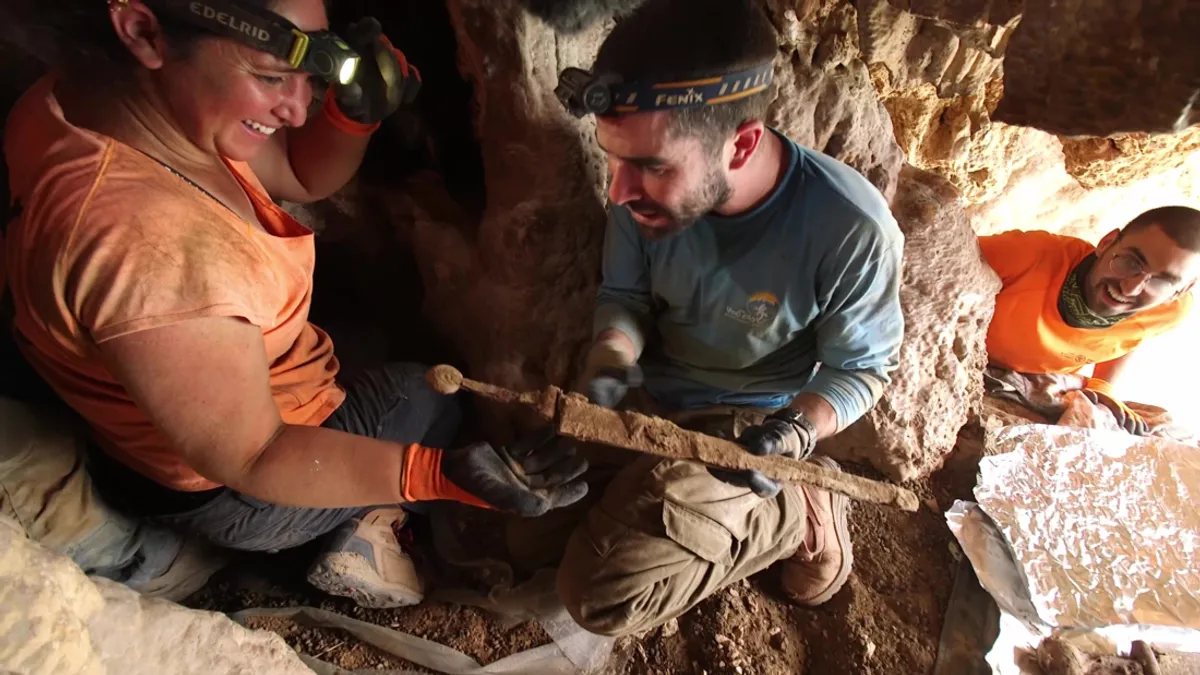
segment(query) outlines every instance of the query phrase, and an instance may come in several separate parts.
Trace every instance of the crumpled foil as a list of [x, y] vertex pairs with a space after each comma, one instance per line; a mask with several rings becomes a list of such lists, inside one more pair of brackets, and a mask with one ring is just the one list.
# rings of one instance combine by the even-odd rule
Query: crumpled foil
[[1040, 425], [1022, 425], [997, 429], [988, 435], [989, 453], [1006, 453], [983, 458], [975, 494], [979, 504], [1003, 533], [1026, 580], [1029, 595], [1040, 619], [1050, 625], [1086, 628], [1125, 623], [1200, 628], [1200, 461], [1200, 449], [1160, 438], [1140, 438], [1119, 432]]

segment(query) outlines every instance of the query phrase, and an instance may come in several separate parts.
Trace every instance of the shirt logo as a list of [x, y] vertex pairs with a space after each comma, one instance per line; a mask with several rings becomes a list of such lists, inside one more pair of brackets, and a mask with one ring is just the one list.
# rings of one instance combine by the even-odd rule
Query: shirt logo
[[750, 326], [754, 328], [763, 328], [773, 323], [778, 314], [779, 304], [778, 298], [774, 294], [767, 292], [759, 292], [752, 295], [747, 302], [745, 308], [726, 307], [724, 313], [725, 317]]

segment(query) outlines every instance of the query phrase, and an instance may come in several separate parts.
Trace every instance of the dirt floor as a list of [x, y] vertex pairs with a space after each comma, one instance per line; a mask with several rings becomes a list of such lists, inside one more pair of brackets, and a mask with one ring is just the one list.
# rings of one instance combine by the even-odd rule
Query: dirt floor
[[[616, 642], [607, 672], [646, 675], [693, 673], [698, 675], [839, 674], [919, 675], [933, 671], [942, 621], [960, 554], [942, 515], [957, 498], [970, 498], [975, 463], [956, 460], [926, 481], [908, 485], [924, 502], [918, 513], [855, 502], [851, 520], [855, 565], [847, 586], [826, 605], [814, 610], [799, 609], [782, 598], [774, 568], [731, 586], [664, 626]], [[365, 610], [346, 600], [324, 596], [306, 587], [302, 568], [313, 552], [300, 549], [270, 557], [247, 558], [246, 563], [221, 573], [185, 604], [193, 607], [231, 612], [251, 607], [315, 606], [426, 638], [455, 648], [484, 664], [551, 641], [536, 622], [511, 624], [480, 609], [436, 602], [398, 610]], [[391, 668], [430, 672], [382, 653], [339, 630], [302, 627], [288, 620], [254, 619], [248, 625], [277, 632], [297, 650], [348, 669]], [[436, 583], [470, 585], [470, 580], [438, 574]], [[429, 539], [417, 526], [417, 542]]]

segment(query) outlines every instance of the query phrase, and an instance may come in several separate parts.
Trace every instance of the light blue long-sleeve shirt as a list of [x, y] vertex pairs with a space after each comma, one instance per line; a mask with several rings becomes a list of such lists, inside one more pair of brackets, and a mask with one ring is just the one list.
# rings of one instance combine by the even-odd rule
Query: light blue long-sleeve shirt
[[903, 329], [899, 292], [904, 239], [882, 195], [861, 174], [827, 155], [800, 147], [780, 134], [791, 161], [775, 192], [753, 211], [734, 217], [707, 216], [679, 234], [656, 243], [643, 238], [625, 207], [612, 206], [605, 238], [603, 273], [594, 320], [594, 336], [611, 327], [628, 334], [640, 352], [648, 392], [667, 408], [686, 409], [712, 405], [784, 406], [801, 391], [817, 394], [833, 405], [840, 430], [872, 408], [897, 365]]

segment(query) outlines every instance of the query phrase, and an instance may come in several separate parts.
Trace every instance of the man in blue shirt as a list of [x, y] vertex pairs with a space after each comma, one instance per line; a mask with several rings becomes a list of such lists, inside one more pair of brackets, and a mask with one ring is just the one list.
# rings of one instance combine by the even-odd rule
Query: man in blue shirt
[[[828, 156], [801, 147], [763, 123], [769, 101], [775, 33], [755, 3], [742, 0], [648, 0], [605, 39], [591, 73], [564, 72], [558, 95], [575, 114], [596, 113], [598, 142], [609, 160], [611, 202], [594, 324], [594, 341], [577, 388], [602, 406], [632, 405], [626, 391], [640, 383], [648, 399], [637, 406], [712, 433], [725, 433], [756, 454], [783, 454], [837, 468], [831, 458], [810, 456], [817, 441], [842, 430], [874, 406], [897, 364], [904, 323], [898, 298], [904, 240], [883, 196], [856, 171]], [[778, 484], [758, 474], [710, 471], [699, 464], [642, 456], [618, 471], [572, 535], [559, 570], [559, 592], [577, 622], [595, 632], [618, 634], [650, 628], [687, 610], [710, 593], [779, 561], [785, 592], [800, 605], [820, 605], [844, 585], [852, 563], [844, 497], [807, 487]], [[739, 430], [730, 411], [758, 410], [757, 423]]]

